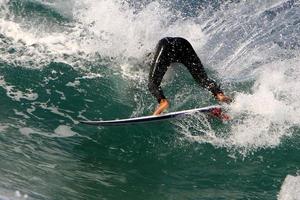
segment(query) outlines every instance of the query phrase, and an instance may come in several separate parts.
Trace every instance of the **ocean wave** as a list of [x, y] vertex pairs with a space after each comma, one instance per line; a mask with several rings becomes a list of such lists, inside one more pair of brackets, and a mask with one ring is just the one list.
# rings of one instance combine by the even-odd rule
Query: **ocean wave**
[[[127, 89], [119, 92], [114, 88], [115, 96], [113, 102], [118, 106], [122, 97], [128, 101], [126, 93], [131, 94], [135, 88], [132, 116], [140, 115], [148, 112], [152, 104], [144, 90], [147, 80], [147, 66], [143, 66], [142, 61], [146, 53], [153, 50], [157, 41], [163, 36], [181, 36], [190, 40], [205, 65], [217, 72], [218, 82], [222, 82], [224, 90], [235, 97], [235, 101], [228, 109], [236, 120], [221, 130], [226, 132], [226, 138], [215, 136], [214, 140], [209, 139], [201, 141], [228, 148], [236, 147], [248, 150], [278, 146], [283, 138], [291, 135], [291, 128], [299, 126], [298, 115], [299, 106], [297, 102], [299, 92], [297, 87], [300, 78], [296, 67], [299, 60], [298, 38], [299, 20], [299, 4], [295, 1], [278, 0], [270, 2], [255, 1], [246, 5], [241, 2], [233, 2], [204, 9], [194, 15], [183, 17], [184, 10], [175, 10], [158, 1], [149, 1], [138, 5], [138, 9], [129, 1], [87, 0], [85, 1], [54, 1], [50, 2], [38, 1], [2, 1], [0, 25], [1, 61], [5, 65], [42, 69], [57, 63], [66, 64], [75, 70], [81, 70], [85, 72], [76, 78], [72, 77], [65, 86], [73, 86], [77, 90], [88, 94], [91, 90], [84, 91], [78, 88], [80, 77], [89, 80], [90, 74], [94, 74], [113, 85], [117, 85], [120, 79], [128, 84]], [[201, 97], [203, 93], [195, 94], [196, 89], [182, 88], [182, 92], [172, 92], [173, 99], [178, 103], [185, 97], [195, 102], [199, 99], [197, 106], [212, 102]], [[12, 99], [37, 99], [41, 95], [37, 92], [32, 92], [25, 90], [21, 93], [15, 90], [13, 84], [9, 85], [3, 83], [1, 86]], [[108, 69], [114, 71], [105, 76], [98, 72], [98, 68], [104, 68], [104, 75]], [[57, 93], [62, 101], [69, 100], [59, 89]], [[32, 15], [45, 22], [40, 24], [33, 22]], [[172, 84], [171, 79], [166, 81], [169, 88]], [[175, 107], [180, 110], [179, 104]], [[66, 11], [69, 17], [65, 17]], [[185, 101], [189, 105], [194, 104]], [[192, 125], [188, 123], [184, 127]], [[56, 105], [51, 107], [60, 107]]]

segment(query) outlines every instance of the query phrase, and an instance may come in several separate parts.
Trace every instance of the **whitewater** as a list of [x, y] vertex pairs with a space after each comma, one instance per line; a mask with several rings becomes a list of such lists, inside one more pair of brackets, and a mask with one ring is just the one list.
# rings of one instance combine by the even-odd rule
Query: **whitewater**
[[[22, 0], [0, 0], [0, 178], [0, 199], [197, 199], [268, 199], [289, 200], [300, 199], [299, 185], [300, 181], [300, 99], [300, 0], [211, 1], [153, 0]], [[165, 36], [179, 36], [189, 40], [202, 61], [209, 76], [214, 78], [225, 92], [234, 99], [232, 104], [223, 106], [233, 120], [223, 123], [203, 115], [163, 123], [114, 128], [92, 127], [80, 124], [79, 120], [113, 119], [151, 115], [157, 103], [147, 89], [149, 67], [145, 61], [147, 54], [153, 51], [158, 41]], [[186, 70], [180, 64], [168, 71], [162, 85], [171, 103], [169, 112], [217, 104], [208, 92], [197, 86]]]

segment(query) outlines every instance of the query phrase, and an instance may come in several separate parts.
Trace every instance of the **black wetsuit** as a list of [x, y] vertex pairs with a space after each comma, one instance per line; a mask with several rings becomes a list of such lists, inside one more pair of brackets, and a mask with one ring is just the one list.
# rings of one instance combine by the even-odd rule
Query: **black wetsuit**
[[162, 99], [166, 99], [160, 86], [163, 77], [171, 63], [181, 63], [186, 66], [189, 71], [198, 84], [212, 92], [214, 96], [218, 93], [222, 92], [217, 84], [212, 80], [208, 78], [206, 73], [200, 60], [190, 43], [186, 39], [178, 37], [167, 37], [162, 39], [158, 42], [152, 63], [149, 75], [149, 82], [148, 86], [151, 93], [157, 98], [158, 102]]

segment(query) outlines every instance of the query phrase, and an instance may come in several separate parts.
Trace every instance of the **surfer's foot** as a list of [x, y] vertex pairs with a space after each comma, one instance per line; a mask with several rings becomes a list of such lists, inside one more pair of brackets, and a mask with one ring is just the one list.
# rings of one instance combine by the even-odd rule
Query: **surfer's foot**
[[167, 99], [161, 99], [161, 100], [158, 106], [153, 114], [154, 115], [158, 115], [160, 114], [169, 107], [169, 103]]
[[218, 101], [228, 103], [228, 104], [232, 102], [232, 99], [230, 97], [226, 96], [222, 93], [217, 93], [219, 94], [215, 94], [217, 95], [215, 96]]
[[224, 113], [223, 112], [221, 108], [214, 108], [216, 109], [212, 109], [210, 113], [211, 115], [217, 118], [218, 118], [223, 121], [228, 121], [230, 120], [230, 116]]

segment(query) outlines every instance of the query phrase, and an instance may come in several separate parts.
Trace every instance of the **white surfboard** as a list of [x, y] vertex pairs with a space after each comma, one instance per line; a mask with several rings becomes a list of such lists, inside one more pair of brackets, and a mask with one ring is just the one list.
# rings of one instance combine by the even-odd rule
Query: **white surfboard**
[[110, 126], [127, 125], [131, 124], [132, 125], [139, 123], [143, 123], [160, 121], [169, 119], [173, 119], [188, 116], [197, 113], [210, 113], [214, 110], [219, 109], [221, 109], [221, 106], [217, 105], [213, 106], [211, 106], [200, 108], [193, 109], [180, 111], [163, 114], [154, 116], [156, 115], [138, 117], [125, 119], [121, 119], [100, 121], [80, 121], [81, 123], [90, 125], [103, 126]]

